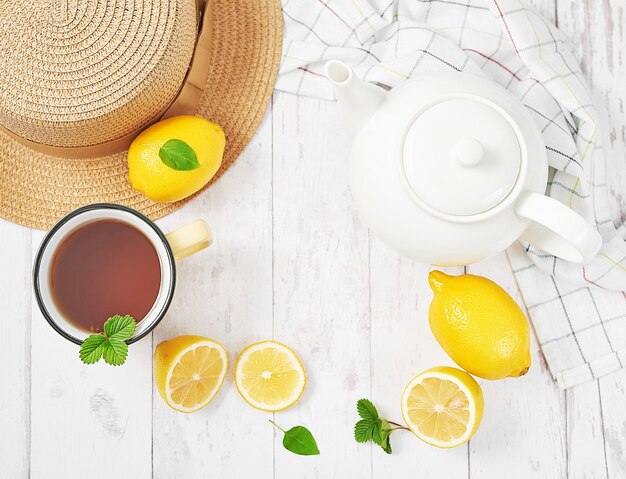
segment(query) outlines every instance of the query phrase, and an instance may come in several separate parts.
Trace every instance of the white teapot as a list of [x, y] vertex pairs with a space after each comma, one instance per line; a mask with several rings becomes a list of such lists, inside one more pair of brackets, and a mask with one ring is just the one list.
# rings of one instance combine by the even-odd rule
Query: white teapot
[[602, 243], [599, 233], [573, 210], [544, 194], [548, 177], [548, 164], [544, 142], [531, 117], [518, 100], [502, 87], [486, 79], [463, 73], [439, 73], [408, 80], [390, 91], [358, 79], [347, 65], [337, 60], [326, 63], [326, 74], [335, 87], [343, 119], [356, 134], [350, 160], [350, 181], [353, 198], [362, 220], [382, 241], [402, 254], [420, 261], [443, 266], [464, 265], [489, 257], [505, 249], [518, 239], [522, 239], [556, 256], [577, 263], [586, 262], [596, 255]]

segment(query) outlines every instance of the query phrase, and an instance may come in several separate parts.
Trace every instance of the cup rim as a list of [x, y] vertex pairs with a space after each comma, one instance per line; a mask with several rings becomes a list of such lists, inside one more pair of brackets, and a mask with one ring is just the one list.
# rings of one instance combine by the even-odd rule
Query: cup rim
[[39, 276], [43, 254], [51, 240], [62, 226], [72, 219], [84, 213], [95, 210], [116, 210], [129, 213], [140, 219], [155, 232], [164, 245], [171, 273], [171, 279], [164, 305], [149, 326], [139, 334], [125, 341], [129, 345], [138, 341], [151, 333], [161, 321], [167, 312], [171, 304], [176, 286], [176, 268], [174, 255], [165, 235], [155, 223], [143, 214], [129, 207], [112, 203], [94, 203], [76, 209], [66, 215], [57, 222], [46, 234], [38, 249], [33, 266], [33, 284], [35, 297], [39, 308], [44, 317], [51, 327], [60, 335], [74, 344], [81, 345], [83, 341], [70, 334], [58, 325], [46, 307], [42, 297]]

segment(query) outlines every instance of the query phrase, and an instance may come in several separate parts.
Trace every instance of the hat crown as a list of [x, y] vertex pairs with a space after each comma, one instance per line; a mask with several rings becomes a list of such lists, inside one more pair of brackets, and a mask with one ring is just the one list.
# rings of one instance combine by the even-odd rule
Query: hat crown
[[138, 131], [165, 110], [176, 96], [184, 80], [193, 52], [197, 33], [195, 0], [137, 0], [130, 2], [123, 0], [13, 0], [0, 4], [0, 72], [0, 124], [16, 135], [33, 142], [56, 147], [79, 147], [97, 145], [121, 138]]

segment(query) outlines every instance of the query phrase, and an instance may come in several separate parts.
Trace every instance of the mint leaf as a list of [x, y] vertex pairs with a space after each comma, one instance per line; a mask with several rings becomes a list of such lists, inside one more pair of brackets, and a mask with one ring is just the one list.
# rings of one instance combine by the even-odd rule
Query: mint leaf
[[364, 419], [368, 419], [374, 421], [375, 421], [379, 418], [377, 410], [371, 401], [364, 398], [357, 401], [357, 411], [360, 417]]
[[379, 419], [375, 422], [373, 430], [372, 437], [373, 442], [380, 446], [382, 446], [382, 439], [383, 435], [382, 428], [382, 420]]
[[104, 324], [104, 331], [107, 337], [122, 340], [130, 339], [134, 334], [136, 330], [137, 324], [135, 320], [132, 316], [128, 315], [124, 316], [116, 315], [107, 320]]
[[355, 424], [354, 431], [355, 440], [362, 443], [372, 441], [378, 445], [388, 454], [392, 454], [392, 449], [390, 443], [390, 438], [392, 431], [400, 429], [409, 430], [409, 428], [400, 424], [380, 418], [376, 409], [372, 402], [366, 399], [360, 399], [357, 403], [357, 411], [361, 419]]
[[133, 336], [136, 332], [137, 324], [134, 318], [128, 315], [124, 316], [116, 315], [108, 319], [104, 324], [104, 333], [91, 335], [84, 340], [79, 351], [79, 355], [82, 361], [87, 364], [92, 364], [97, 362], [103, 357], [106, 363], [116, 366], [124, 364], [128, 354], [128, 346], [125, 341]]
[[79, 355], [82, 362], [86, 364], [91, 364], [95, 363], [100, 360], [103, 354], [103, 348], [102, 346], [106, 339], [105, 337], [99, 334], [91, 335], [84, 340], [80, 348]]
[[195, 151], [185, 142], [179, 139], [170, 139], [159, 149], [159, 156], [163, 162], [170, 168], [181, 171], [186, 171], [196, 169], [200, 167]]
[[303, 455], [319, 455], [320, 453], [316, 442], [311, 432], [303, 426], [296, 426], [286, 431], [283, 440], [283, 446], [288, 450], [296, 454]]
[[127, 357], [128, 351], [128, 345], [124, 341], [114, 338], [110, 338], [102, 344], [103, 350], [103, 358], [106, 363], [115, 366], [123, 365]]
[[303, 455], [319, 455], [320, 453], [315, 439], [311, 432], [304, 426], [296, 426], [286, 431], [272, 421], [270, 421], [273, 425], [284, 433], [283, 442], [283, 447], [294, 454]]
[[388, 454], [392, 453], [390, 442], [390, 436], [392, 432], [388, 422], [386, 420], [382, 420], [382, 439], [380, 445], [384, 451]]
[[361, 419], [355, 424], [354, 431], [354, 437], [357, 442], [367, 442], [372, 440], [373, 432], [376, 423], [367, 419]]
[[387, 431], [383, 433], [383, 443], [381, 444], [380, 445], [383, 450], [388, 454], [392, 454], [392, 449], [390, 444], [389, 437], [391, 433], [389, 430], [385, 430]]

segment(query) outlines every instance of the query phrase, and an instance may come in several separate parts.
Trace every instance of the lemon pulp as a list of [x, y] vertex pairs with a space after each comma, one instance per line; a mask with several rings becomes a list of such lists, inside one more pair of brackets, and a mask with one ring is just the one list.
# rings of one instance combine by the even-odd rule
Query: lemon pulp
[[227, 368], [227, 355], [225, 349], [218, 343], [205, 337], [185, 335], [159, 344], [155, 350], [155, 383], [160, 394], [167, 404], [174, 409], [183, 412], [193, 412], [207, 405], [217, 394], [224, 380]]
[[484, 408], [484, 401], [481, 388], [475, 380], [465, 372], [451, 367], [440, 367], [430, 369], [418, 375], [409, 382], [402, 397], [402, 410], [405, 421], [409, 427], [420, 439], [434, 446], [448, 448], [460, 445], [468, 441], [476, 432], [481, 422]]
[[274, 412], [285, 409], [295, 404], [303, 392], [306, 382], [306, 376], [303, 366], [296, 354], [286, 345], [273, 341], [263, 341], [249, 346], [240, 354], [235, 369], [235, 381], [237, 389], [244, 400], [257, 409]]

